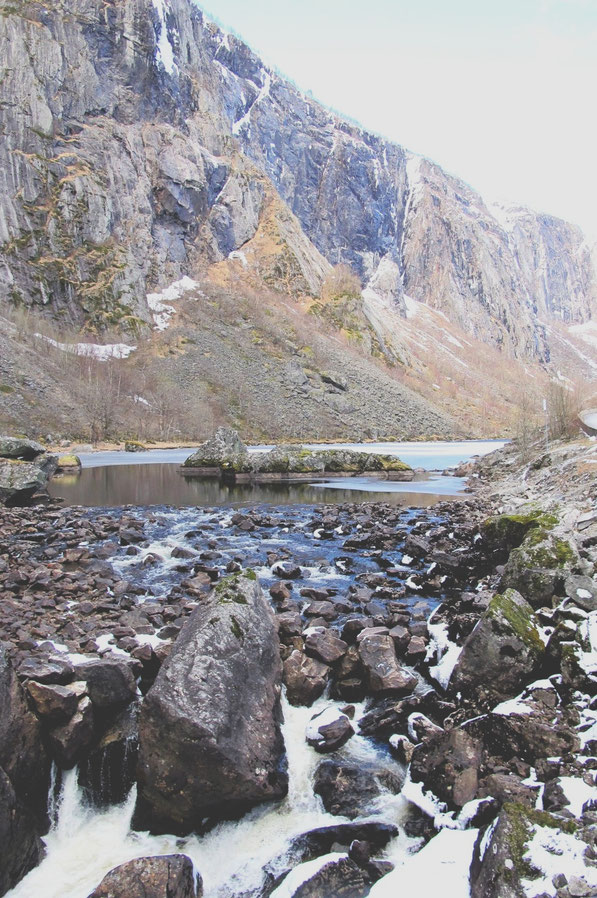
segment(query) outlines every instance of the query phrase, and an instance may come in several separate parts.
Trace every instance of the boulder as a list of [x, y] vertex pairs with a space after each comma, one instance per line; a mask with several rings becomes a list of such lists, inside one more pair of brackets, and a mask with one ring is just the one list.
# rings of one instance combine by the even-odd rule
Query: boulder
[[8, 506], [14, 506], [26, 503], [35, 493], [45, 489], [48, 480], [55, 471], [57, 464], [55, 456], [45, 454], [32, 461], [24, 461], [17, 459], [0, 459], [0, 502]]
[[65, 724], [56, 726], [47, 732], [47, 741], [53, 758], [61, 768], [70, 769], [82, 759], [93, 742], [95, 735], [95, 727], [93, 710], [91, 701], [88, 696], [84, 696], [79, 702], [76, 712]]
[[39, 443], [28, 439], [0, 436], [0, 458], [15, 459], [19, 459], [27, 461], [32, 461], [40, 455], [46, 452], [45, 448]]
[[181, 854], [138, 858], [118, 866], [108, 873], [88, 898], [201, 898], [203, 891], [201, 876], [195, 872], [191, 858]]
[[597, 584], [589, 576], [571, 575], [565, 581], [564, 588], [566, 595], [579, 607], [588, 612], [597, 611]]
[[327, 664], [332, 664], [340, 660], [346, 653], [348, 649], [348, 645], [331, 631], [323, 628], [314, 628], [314, 632], [309, 632], [305, 640], [305, 649], [306, 653]]
[[347, 715], [330, 706], [317, 714], [311, 720], [306, 731], [306, 737], [308, 744], [315, 748], [319, 753], [325, 753], [333, 751], [341, 747], [354, 735], [354, 730]]
[[425, 790], [429, 790], [451, 807], [460, 808], [476, 797], [479, 783], [479, 770], [483, 756], [483, 743], [481, 739], [467, 732], [460, 726], [449, 731], [438, 734], [415, 747], [412, 756], [410, 774], [413, 782], [422, 782]]
[[345, 823], [317, 828], [301, 835], [294, 840], [289, 851], [290, 857], [297, 857], [304, 861], [331, 852], [334, 845], [340, 845], [348, 850], [354, 840], [364, 840], [371, 846], [374, 852], [382, 850], [399, 832], [398, 827], [392, 824], [372, 821], [362, 823]]
[[204, 443], [191, 455], [185, 460], [183, 468], [213, 468], [218, 469], [222, 472], [241, 473], [249, 472], [251, 468], [250, 457], [247, 448], [240, 438], [239, 433], [235, 429], [221, 427], [217, 429], [213, 437]]
[[314, 781], [314, 792], [320, 795], [325, 808], [330, 814], [345, 816], [351, 819], [367, 813], [368, 806], [378, 798], [381, 793], [380, 787], [374, 774], [355, 765], [331, 760], [324, 760], [316, 770]]
[[[505, 803], [487, 840], [487, 835], [482, 831], [478, 836], [470, 869], [470, 898], [486, 898], [491, 895], [500, 898], [523, 898], [526, 894], [539, 894], [542, 877], [540, 873], [524, 856], [536, 825], [553, 829], [555, 833], [567, 825], [547, 812], [540, 812], [518, 803]], [[538, 882], [533, 891], [533, 880], [539, 878]]]
[[329, 679], [331, 671], [328, 665], [314, 658], [309, 657], [296, 648], [284, 663], [284, 682], [286, 686], [288, 700], [293, 705], [311, 705], [323, 692]]
[[40, 862], [44, 854], [43, 844], [36, 830], [35, 822], [30, 813], [18, 800], [11, 782], [4, 771], [0, 766], [0, 844], [2, 848], [0, 859], [0, 896], [12, 888], [32, 869]]
[[417, 679], [414, 675], [400, 666], [397, 660], [394, 641], [388, 634], [374, 633], [372, 635], [360, 636], [358, 649], [361, 661], [367, 677], [370, 691], [375, 694], [387, 694], [400, 695], [410, 693], [416, 685]]
[[49, 722], [65, 722], [71, 718], [77, 709], [80, 694], [78, 690], [68, 686], [63, 686], [56, 684], [43, 684], [33, 681], [29, 681], [26, 688], [32, 700], [37, 714]]
[[137, 694], [137, 687], [131, 668], [127, 662], [116, 659], [103, 658], [76, 664], [75, 673], [77, 679], [86, 681], [89, 696], [95, 709], [112, 709], [121, 707], [133, 701]]
[[532, 608], [517, 591], [510, 589], [503, 594], [496, 594], [491, 601], [487, 610], [467, 638], [451, 675], [449, 686], [450, 692], [468, 697], [477, 697], [482, 689], [489, 704], [494, 704], [516, 694], [524, 684], [529, 682], [541, 664], [546, 649], [537, 629], [537, 622]]
[[363, 898], [369, 893], [370, 881], [365, 873], [354, 861], [342, 854], [333, 853], [301, 865], [287, 875], [280, 886], [272, 893], [271, 898], [321, 898], [325, 896], [334, 896], [334, 898]]
[[140, 715], [137, 824], [154, 832], [186, 833], [201, 827], [207, 818], [233, 818], [260, 802], [283, 797], [287, 790], [287, 775], [284, 769], [280, 703], [282, 668], [275, 618], [254, 573], [249, 570], [222, 579], [207, 599], [187, 619], [174, 646], [143, 703]]
[[291, 445], [279, 445], [270, 451], [255, 457], [254, 462], [254, 472], [261, 474], [306, 474], [310, 473], [321, 474], [324, 470], [324, 461], [321, 453], [305, 449], [301, 446]]
[[499, 585], [500, 590], [513, 589], [519, 591], [534, 608], [551, 605], [555, 594], [561, 594], [565, 580], [580, 562], [576, 551], [569, 542], [540, 528], [535, 528], [530, 531], [522, 544], [511, 552], [506, 563]]
[[147, 451], [147, 447], [139, 441], [135, 440], [126, 440], [124, 446], [124, 451], [130, 453], [144, 452]]

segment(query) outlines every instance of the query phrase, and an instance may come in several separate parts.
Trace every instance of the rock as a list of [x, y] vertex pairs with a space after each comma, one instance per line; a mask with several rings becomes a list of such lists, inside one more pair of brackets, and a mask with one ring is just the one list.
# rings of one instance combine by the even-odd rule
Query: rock
[[435, 724], [425, 715], [420, 712], [413, 712], [408, 719], [408, 724], [409, 734], [416, 744], [444, 732], [442, 728]]
[[348, 649], [348, 645], [331, 631], [323, 628], [318, 628], [316, 632], [310, 632], [305, 639], [305, 652], [326, 664], [332, 664], [340, 660], [346, 653]]
[[398, 827], [392, 824], [371, 821], [362, 823], [347, 823], [321, 827], [310, 831], [300, 836], [293, 841], [289, 854], [293, 857], [299, 857], [301, 862], [323, 854], [329, 853], [334, 845], [339, 845], [348, 849], [354, 840], [364, 840], [376, 851], [382, 850], [399, 832]]
[[301, 446], [289, 445], [280, 445], [268, 452], [254, 457], [254, 474], [272, 474], [276, 473], [285, 475], [314, 473], [324, 473], [324, 462], [322, 453], [305, 449]]
[[54, 759], [61, 768], [69, 769], [76, 765], [84, 756], [93, 742], [95, 735], [94, 717], [92, 703], [89, 697], [85, 696], [79, 702], [76, 713], [72, 716], [66, 724], [55, 727], [48, 732], [47, 737], [49, 748]]
[[223, 473], [242, 473], [251, 471], [250, 456], [237, 431], [233, 429], [221, 427], [217, 429], [213, 437], [204, 443], [191, 455], [184, 462], [183, 468], [214, 468]]
[[35, 493], [45, 489], [49, 479], [56, 469], [57, 461], [55, 457], [45, 454], [30, 462], [13, 459], [0, 460], [0, 501], [10, 507], [26, 503]]
[[307, 742], [319, 752], [324, 753], [334, 751], [346, 743], [354, 734], [354, 730], [347, 715], [340, 712], [335, 708], [330, 706], [313, 717], [307, 727], [306, 734]]
[[76, 710], [80, 696], [79, 691], [71, 687], [58, 685], [46, 685], [33, 681], [29, 681], [26, 688], [33, 702], [37, 714], [50, 722], [65, 722], [72, 717]]
[[381, 789], [374, 775], [370, 772], [351, 764], [329, 760], [321, 762], [316, 771], [314, 781], [314, 791], [321, 796], [325, 808], [330, 814], [346, 816], [351, 819], [366, 813], [368, 808], [381, 795]]
[[10, 780], [17, 800], [23, 804], [35, 815], [45, 821], [47, 799], [50, 777], [50, 764], [42, 743], [42, 736], [40, 724], [28, 707], [24, 691], [16, 676], [4, 644], [0, 643], [0, 765]]
[[532, 881], [537, 878], [537, 872], [524, 858], [527, 845], [531, 839], [534, 825], [550, 827], [556, 830], [562, 829], [562, 821], [545, 812], [539, 812], [517, 803], [505, 803], [491, 832], [488, 844], [481, 849], [481, 844], [484, 834], [482, 830], [476, 843], [470, 870], [470, 890], [471, 898], [486, 898], [492, 896], [507, 898], [523, 898], [533, 888]]
[[406, 765], [410, 764], [415, 747], [415, 746], [405, 735], [395, 734], [389, 738], [389, 743], [393, 753], [399, 762]]
[[295, 649], [284, 663], [284, 682], [286, 686], [288, 699], [292, 705], [311, 705], [323, 692], [329, 679], [331, 671], [328, 665]]
[[460, 693], [465, 696], [476, 696], [481, 688], [485, 691], [488, 702], [494, 704], [517, 693], [524, 684], [530, 681], [540, 665], [545, 653], [545, 647], [537, 628], [537, 621], [531, 607], [518, 592], [510, 589], [503, 594], [496, 594], [491, 601], [487, 610], [477, 625], [467, 638], [451, 675], [449, 689], [452, 694]]
[[27, 461], [32, 461], [40, 455], [46, 452], [45, 448], [39, 443], [28, 439], [0, 436], [0, 458], [13, 459], [19, 459]]
[[2, 849], [0, 864], [0, 895], [11, 889], [32, 869], [41, 861], [44, 855], [44, 846], [37, 832], [35, 821], [30, 813], [17, 798], [11, 782], [4, 771], [0, 766], [0, 842]]
[[58, 456], [56, 473], [73, 473], [80, 472], [82, 468], [81, 460], [78, 455], [70, 454], [63, 454]]
[[273, 613], [252, 570], [222, 578], [211, 594], [187, 619], [172, 650], [142, 705], [139, 729], [139, 795], [136, 816], [137, 823], [156, 832], [186, 832], [200, 828], [206, 818], [234, 818], [259, 802], [283, 797], [287, 789], [287, 776], [283, 768], [283, 744], [280, 728], [280, 698], [282, 667], [279, 655], [277, 630]]
[[139, 704], [133, 703], [121, 711], [116, 719], [102, 736], [98, 744], [84, 757], [79, 769], [78, 783], [84, 790], [89, 801], [98, 807], [120, 804], [125, 800], [135, 782], [138, 753], [138, 726]]
[[130, 667], [126, 661], [105, 658], [75, 664], [75, 674], [77, 678], [86, 681], [89, 695], [95, 709], [112, 709], [128, 704], [135, 699], [137, 692], [136, 682]]
[[499, 584], [500, 590], [513, 589], [519, 591], [534, 608], [552, 604], [553, 597], [559, 590], [570, 573], [579, 563], [578, 555], [569, 542], [537, 527], [529, 533], [522, 544], [510, 553]]
[[50, 684], [58, 684], [65, 685], [73, 679], [74, 673], [74, 668], [72, 664], [68, 659], [58, 656], [54, 656], [50, 658], [38, 658], [33, 656], [29, 656], [22, 661], [18, 668], [18, 675], [21, 680], [30, 679], [39, 683]]
[[377, 634], [363, 636], [361, 632], [359, 642], [359, 654], [367, 677], [370, 690], [375, 694], [389, 694], [402, 695], [411, 692], [417, 682], [416, 677], [401, 667], [397, 662], [393, 639], [389, 635]]
[[[334, 898], [364, 898], [369, 892], [370, 882], [367, 876], [354, 861], [347, 857], [334, 853], [301, 866], [292, 871], [283, 881], [281, 887], [288, 898], [321, 898], [321, 896], [334, 896]], [[316, 872], [309, 876], [311, 867], [316, 867]]]
[[138, 858], [116, 867], [106, 875], [100, 884], [88, 898], [201, 898], [203, 891], [201, 876], [195, 872], [191, 859], [181, 854]]
[[479, 777], [479, 770], [482, 759], [483, 744], [481, 739], [470, 734], [461, 728], [455, 728], [450, 731], [439, 734], [416, 746], [412, 755], [410, 772], [413, 782], [422, 782], [424, 789], [431, 791], [450, 806], [460, 808], [477, 796]]
[[133, 440], [126, 440], [124, 446], [124, 451], [130, 453], [143, 452], [147, 451], [147, 447], [139, 441]]
[[565, 579], [564, 587], [565, 593], [577, 606], [588, 612], [597, 611], [597, 586], [591, 578], [586, 576], [571, 575]]

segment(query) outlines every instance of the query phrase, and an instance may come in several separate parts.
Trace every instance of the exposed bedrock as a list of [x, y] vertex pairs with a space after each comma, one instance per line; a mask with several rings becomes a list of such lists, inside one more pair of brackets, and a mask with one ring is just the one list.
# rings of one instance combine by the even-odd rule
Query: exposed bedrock
[[189, 618], [142, 706], [139, 731], [139, 795], [135, 824], [156, 832], [187, 832], [204, 827], [206, 818], [233, 818], [259, 802], [281, 798], [287, 791], [287, 776], [284, 764], [280, 703], [282, 671], [275, 618], [254, 574], [249, 570], [223, 579]]

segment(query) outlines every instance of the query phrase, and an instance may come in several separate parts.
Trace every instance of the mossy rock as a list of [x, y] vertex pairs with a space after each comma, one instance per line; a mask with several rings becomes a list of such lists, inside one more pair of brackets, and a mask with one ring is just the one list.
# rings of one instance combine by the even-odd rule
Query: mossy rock
[[124, 446], [124, 452], [142, 452], [147, 451], [147, 447], [139, 441], [135, 440], [126, 440]]
[[531, 530], [521, 545], [510, 552], [500, 583], [500, 589], [512, 588], [521, 592], [534, 608], [552, 604], [555, 596], [559, 596], [563, 591], [563, 583], [567, 575], [577, 567], [579, 560], [577, 553], [569, 542], [552, 534], [541, 526]]
[[545, 645], [538, 632], [536, 618], [529, 603], [520, 601], [521, 597], [514, 589], [509, 589], [505, 592], [494, 595], [487, 609], [486, 615], [497, 621], [506, 621], [511, 630], [527, 647], [530, 651], [537, 655], [542, 655], [545, 650]]
[[541, 528], [545, 530], [552, 530], [558, 523], [558, 518], [552, 513], [548, 513], [538, 509], [532, 509], [524, 513], [516, 514], [503, 514], [491, 517], [482, 524], [482, 534], [487, 544], [494, 550], [501, 550], [505, 553], [521, 544], [530, 530], [534, 528]]
[[58, 457], [58, 470], [71, 469], [81, 469], [82, 465], [80, 458], [74, 454], [66, 454]]

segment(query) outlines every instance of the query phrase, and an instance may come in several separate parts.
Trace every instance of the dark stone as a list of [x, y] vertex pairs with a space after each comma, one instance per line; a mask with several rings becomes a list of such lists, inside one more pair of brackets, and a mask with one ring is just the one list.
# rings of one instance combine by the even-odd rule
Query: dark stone
[[168, 658], [142, 704], [139, 727], [139, 794], [136, 817], [137, 826], [157, 832], [185, 833], [203, 826], [206, 819], [236, 817], [259, 802], [283, 797], [287, 789], [287, 776], [283, 766], [283, 742], [280, 729], [281, 665], [277, 630], [273, 613], [253, 573], [248, 571], [222, 579], [207, 601], [198, 606], [186, 622]]
[[48, 743], [52, 756], [59, 766], [67, 769], [71, 768], [81, 760], [93, 742], [95, 735], [95, 728], [93, 710], [91, 700], [86, 696], [80, 700], [76, 713], [66, 724], [55, 727], [48, 732], [47, 737]]
[[[342, 747], [354, 734], [354, 730], [347, 715], [339, 713], [333, 721], [325, 722], [327, 711], [323, 711], [311, 719], [307, 732], [307, 743], [321, 753], [327, 753]], [[324, 715], [324, 721], [318, 724], [318, 720]]]
[[139, 858], [118, 866], [107, 874], [89, 898], [201, 898], [203, 891], [201, 876], [194, 871], [193, 863], [187, 856], [180, 854], [162, 856]]
[[37, 714], [49, 722], [65, 722], [72, 717], [76, 710], [80, 696], [79, 692], [71, 687], [54, 684], [43, 684], [33, 681], [29, 681], [26, 687], [35, 707]]
[[393, 640], [389, 635], [379, 634], [372, 634], [359, 640], [359, 653], [371, 692], [378, 694], [392, 694], [399, 695], [411, 692], [418, 680], [409, 672], [400, 667], [398, 663]]
[[18, 675], [21, 680], [28, 679], [34, 680], [40, 683], [51, 684], [55, 683], [63, 685], [73, 680], [74, 668], [71, 662], [64, 658], [56, 656], [47, 659], [30, 656], [22, 661], [18, 668]]
[[138, 753], [138, 719], [139, 707], [138, 703], [134, 703], [122, 710], [103, 735], [99, 742], [83, 760], [80, 766], [78, 780], [80, 785], [85, 791], [87, 798], [96, 806], [101, 807], [123, 803], [135, 782]]
[[314, 791], [321, 796], [325, 808], [330, 814], [346, 816], [352, 819], [367, 812], [367, 808], [381, 793], [379, 785], [374, 775], [370, 772], [353, 765], [330, 760], [322, 761], [316, 771], [314, 782]]
[[328, 630], [321, 629], [319, 632], [309, 633], [305, 640], [305, 649], [306, 653], [327, 664], [332, 664], [341, 659], [348, 649], [348, 645]]
[[331, 860], [324, 865], [311, 877], [302, 883], [290, 893], [293, 898], [322, 898], [322, 896], [334, 896], [334, 898], [363, 898], [369, 893], [370, 887], [369, 879], [355, 862], [348, 858], [341, 858], [337, 860]]
[[100, 659], [76, 664], [75, 669], [75, 676], [79, 679], [86, 681], [89, 695], [94, 707], [98, 709], [110, 709], [128, 704], [135, 699], [137, 692], [136, 682], [130, 667], [125, 661], [106, 659]]
[[0, 872], [0, 896], [12, 888], [32, 869], [42, 860], [44, 853], [44, 846], [37, 833], [35, 821], [30, 813], [17, 798], [11, 782], [4, 770], [0, 767], [0, 841], [1, 849]]

